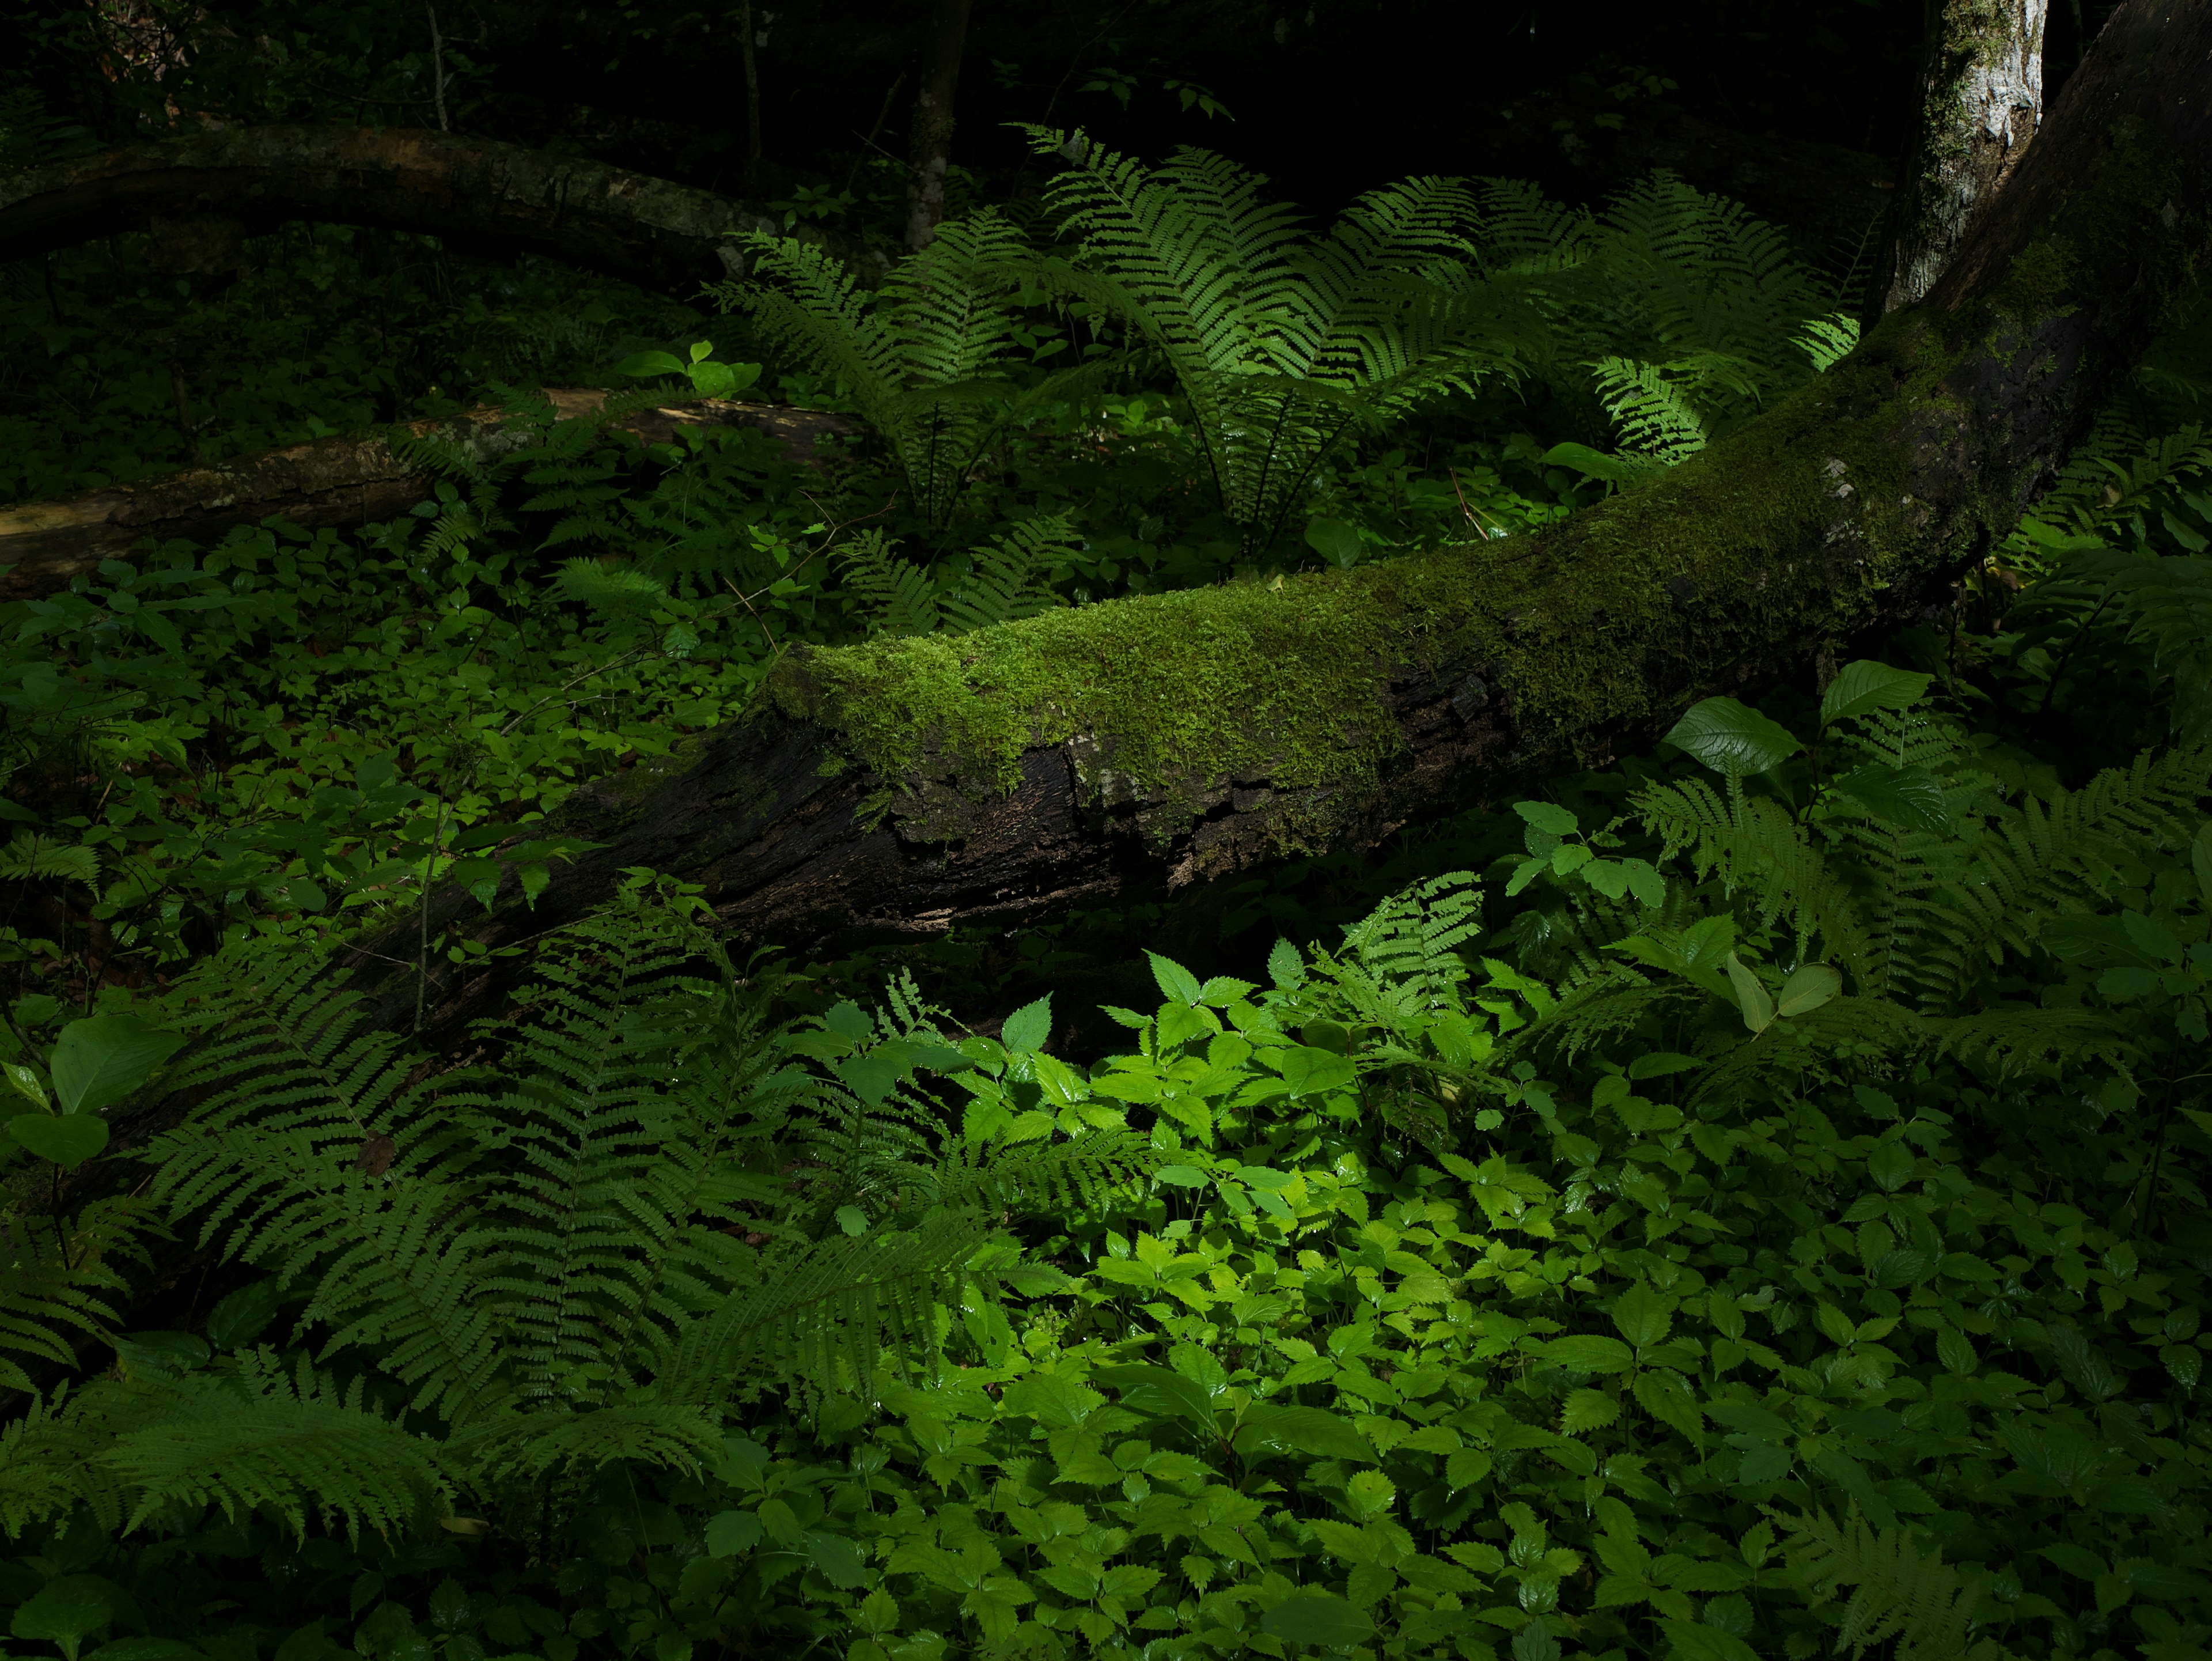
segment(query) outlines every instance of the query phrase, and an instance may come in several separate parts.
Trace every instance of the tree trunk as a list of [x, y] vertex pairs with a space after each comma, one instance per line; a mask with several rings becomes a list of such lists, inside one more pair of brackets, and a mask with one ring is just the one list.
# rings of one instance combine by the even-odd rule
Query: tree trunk
[[1919, 119], [1903, 169], [1875, 282], [1881, 315], [1915, 304], [1924, 297], [1968, 234], [1975, 216], [2013, 175], [2035, 136], [2042, 114], [2042, 48], [2047, 0], [1928, 0]]
[[925, 42], [911, 128], [910, 171], [907, 198], [906, 245], [913, 252], [929, 246], [945, 215], [946, 182], [957, 83], [972, 0], [935, 0]]
[[[156, 224], [172, 228], [167, 243], [190, 249], [194, 269], [210, 269], [201, 245], [234, 244], [240, 230], [262, 232], [289, 220], [307, 220], [434, 234], [458, 246], [537, 252], [687, 299], [745, 269], [732, 233], [780, 229], [780, 222], [733, 199], [574, 156], [419, 130], [273, 125], [212, 132], [149, 143], [0, 175], [0, 263], [32, 259], [56, 249]], [[849, 238], [810, 228], [799, 233], [877, 277], [889, 263]], [[194, 231], [179, 242], [174, 227]]]
[[[2066, 88], [2032, 155], [1922, 305], [1892, 315], [1851, 356], [1751, 425], [1653, 483], [1536, 535], [1261, 585], [1248, 582], [1066, 610], [975, 634], [790, 653], [772, 674], [754, 716], [578, 795], [560, 817], [566, 830], [608, 844], [562, 873], [531, 910], [511, 878], [489, 916], [456, 888], [433, 896], [430, 928], [514, 945], [589, 911], [635, 866], [698, 882], [725, 925], [750, 940], [799, 942], [811, 952], [967, 924], [1013, 925], [1066, 906], [1182, 890], [1284, 854], [1371, 843], [1419, 815], [1507, 798], [1547, 775], [1649, 745], [1698, 697], [1766, 686], [1938, 603], [1962, 564], [1984, 555], [2049, 482], [2206, 255], [2212, 120], [2202, 68], [2212, 56], [2212, 3], [2129, 0]], [[499, 958], [432, 987], [427, 1040], [450, 1044], [527, 964]], [[388, 1019], [412, 1019], [413, 962], [414, 916], [353, 957]]]
[[[34, 599], [58, 591], [108, 559], [126, 558], [148, 538], [213, 543], [235, 526], [279, 515], [304, 528], [356, 522], [401, 514], [427, 496], [431, 477], [395, 455], [386, 434], [323, 439], [47, 502], [0, 508], [0, 601]], [[748, 427], [767, 433], [796, 461], [811, 463], [817, 440], [856, 429], [853, 419], [828, 412], [725, 400], [687, 399], [628, 417], [611, 424], [647, 444], [670, 441], [681, 429], [715, 425]], [[464, 441], [483, 460], [509, 453], [528, 439], [499, 425], [501, 411], [482, 406], [449, 422], [415, 422], [402, 430]], [[609, 394], [599, 388], [565, 388], [545, 392], [562, 418], [587, 415], [602, 407]]]

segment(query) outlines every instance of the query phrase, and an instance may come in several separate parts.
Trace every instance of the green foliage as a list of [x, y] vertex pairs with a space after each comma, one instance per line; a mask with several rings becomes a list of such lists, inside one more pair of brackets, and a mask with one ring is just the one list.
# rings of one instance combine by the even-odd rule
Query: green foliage
[[1018, 228], [993, 212], [944, 224], [928, 248], [899, 263], [876, 295], [862, 290], [848, 267], [803, 240], [754, 236], [746, 244], [756, 280], [721, 287], [722, 303], [750, 315], [766, 339], [830, 374], [890, 447], [927, 524], [940, 527], [950, 518], [967, 474], [1003, 426], [1060, 391], [1079, 368], [1022, 388], [1009, 372], [1023, 357], [1017, 320], [1006, 300], [1024, 282], [1025, 241]]
[[872, 630], [900, 637], [940, 632], [958, 634], [1030, 617], [1062, 602], [1049, 581], [1055, 570], [1065, 569], [1072, 553], [1070, 522], [1064, 514], [1029, 520], [967, 557], [965, 570], [950, 565], [933, 572], [896, 558], [878, 532], [865, 532], [837, 551], [846, 591], [860, 599]]
[[1301, 234], [1294, 210], [1262, 197], [1265, 179], [1216, 155], [1188, 148], [1156, 169], [1104, 149], [1079, 135], [1032, 130], [1036, 147], [1072, 164], [1053, 180], [1047, 204], [1082, 252], [1043, 268], [1047, 283], [1127, 322], [1166, 364], [1192, 411], [1223, 506], [1252, 554], [1264, 551], [1279, 532], [1323, 457], [1358, 426], [1378, 424], [1444, 391], [1472, 392], [1481, 381], [1511, 372], [1522, 349], [1513, 314], [1472, 265], [1475, 198], [1459, 180], [1420, 179], [1363, 196], [1323, 239]]
[[[1086, 1068], [1052, 1055], [1049, 1000], [1009, 1017], [1001, 1040], [959, 1036], [902, 981], [874, 1014], [849, 1001], [782, 1029], [767, 1019], [775, 976], [738, 968], [642, 891], [570, 938], [488, 1068], [415, 1081], [396, 1042], [361, 1033], [312, 974], [229, 962], [204, 976], [198, 1078], [228, 1081], [155, 1151], [161, 1191], [216, 1244], [276, 1274], [292, 1337], [223, 1360], [125, 1340], [126, 1372], [21, 1422], [4, 1492], [19, 1530], [125, 1586], [187, 1561], [219, 1585], [222, 1527], [287, 1553], [380, 1522], [349, 1547], [355, 1647], [380, 1653], [429, 1631], [570, 1655], [805, 1633], [860, 1657], [1109, 1653], [1156, 1644], [1197, 1658], [1334, 1645], [1373, 1656], [1896, 1654], [1979, 1661], [2135, 1645], [2166, 1661], [2212, 1630], [2199, 1418], [2211, 1123], [2186, 1080], [2203, 1038], [2212, 850], [2197, 757], [2148, 758], [2070, 793], [2010, 782], [1928, 709], [1929, 678], [1862, 661], [1836, 677], [1805, 742], [1722, 709], [1685, 732], [1725, 785], [1646, 784], [1601, 829], [1559, 803], [1522, 804], [1518, 903], [1564, 905], [1601, 950], [1540, 980], [1464, 872], [1417, 883], [1326, 946], [1275, 947], [1266, 987], [1151, 958], [1157, 1008], [1111, 1010], [1130, 1043]], [[1873, 757], [1938, 781], [1939, 828], [1844, 788]], [[1974, 906], [1969, 870], [2015, 859], [1995, 933]], [[207, 1465], [269, 1402], [294, 1432]], [[1901, 923], [1865, 910], [1884, 885], [1935, 897]], [[427, 1433], [377, 1459], [400, 1417]], [[279, 1621], [336, 1618], [320, 1593]], [[87, 1521], [37, 1535], [74, 1498]]]

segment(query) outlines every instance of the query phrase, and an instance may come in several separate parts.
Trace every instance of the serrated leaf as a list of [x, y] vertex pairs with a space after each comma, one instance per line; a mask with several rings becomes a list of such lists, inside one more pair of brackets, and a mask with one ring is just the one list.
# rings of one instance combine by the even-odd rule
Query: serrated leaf
[[1033, 1052], [1041, 1050], [1051, 1034], [1051, 997], [1048, 994], [1018, 1009], [1006, 1018], [1000, 1032], [1000, 1042], [1009, 1051], [1018, 1054]]
[[1282, 1641], [1342, 1650], [1362, 1643], [1376, 1633], [1375, 1624], [1367, 1614], [1346, 1599], [1329, 1594], [1298, 1593], [1277, 1603], [1262, 1616], [1259, 1626], [1264, 1634]]

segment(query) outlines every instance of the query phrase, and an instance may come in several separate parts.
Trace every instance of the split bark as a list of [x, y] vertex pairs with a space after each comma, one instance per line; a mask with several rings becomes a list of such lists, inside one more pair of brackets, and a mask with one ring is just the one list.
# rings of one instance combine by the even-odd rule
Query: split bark
[[[195, 134], [0, 174], [0, 263], [27, 259], [91, 240], [149, 228], [192, 228], [186, 242], [235, 245], [238, 236], [297, 219], [434, 234], [459, 247], [532, 251], [690, 300], [703, 285], [744, 273], [732, 233], [781, 230], [781, 221], [734, 199], [574, 156], [422, 130], [275, 125]], [[889, 266], [887, 258], [842, 234], [807, 227], [792, 234], [817, 241], [872, 282]]]
[[1880, 314], [1917, 303], [1925, 296], [1966, 237], [1978, 212], [1993, 199], [2016, 170], [2036, 133], [2042, 114], [2042, 52], [2047, 0], [1928, 0], [1920, 117], [1899, 186], [1877, 275]]
[[964, 50], [971, 0], [935, 0], [925, 42], [910, 134], [910, 170], [907, 199], [906, 245], [912, 252], [925, 248], [934, 240], [937, 226], [945, 217], [946, 183], [958, 75]]
[[[322, 439], [48, 502], [0, 508], [0, 601], [34, 599], [59, 591], [107, 559], [130, 558], [149, 538], [217, 542], [234, 526], [279, 515], [306, 529], [391, 517], [424, 500], [433, 480], [395, 453], [390, 434]], [[856, 430], [853, 419], [828, 412], [725, 400], [694, 399], [640, 412], [611, 424], [646, 444], [668, 442], [684, 428], [736, 425], [766, 432], [797, 462], [812, 463], [817, 441]], [[501, 427], [499, 409], [482, 406], [450, 421], [410, 423], [403, 431], [463, 441], [482, 459], [492, 459], [530, 441], [528, 430]], [[562, 418], [587, 416], [602, 407], [609, 394], [598, 388], [556, 388], [546, 393]]]
[[[455, 888], [433, 896], [429, 924], [498, 946], [530, 940], [600, 904], [629, 867], [649, 866], [699, 884], [726, 927], [751, 940], [801, 941], [811, 952], [968, 924], [1012, 926], [1062, 907], [1192, 888], [1287, 850], [1370, 843], [1420, 814], [1504, 798], [1547, 774], [1649, 744], [1698, 697], [1759, 688], [1940, 601], [1957, 570], [1985, 552], [2045, 487], [2212, 249], [2212, 107], [2202, 76], [2212, 52], [2212, 6], [2201, 0], [2127, 0], [2065, 88], [2033, 150], [1922, 305], [1892, 316], [1850, 358], [1753, 424], [1657, 481], [1534, 536], [1341, 572], [1128, 600], [1056, 613], [975, 635], [787, 656], [754, 716], [695, 742], [680, 758], [583, 791], [562, 816], [568, 830], [608, 844], [568, 868], [531, 910], [511, 879], [489, 915]], [[498, 1002], [525, 960], [500, 960], [433, 988], [425, 1039], [446, 1046]], [[356, 954], [380, 1013], [397, 1025], [412, 1018], [416, 987], [410, 933]]]

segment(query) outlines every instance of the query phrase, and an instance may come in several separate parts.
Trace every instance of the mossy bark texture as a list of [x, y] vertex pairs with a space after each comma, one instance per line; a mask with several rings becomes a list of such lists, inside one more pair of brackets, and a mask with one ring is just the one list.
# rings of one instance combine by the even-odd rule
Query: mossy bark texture
[[[1445, 549], [1364, 569], [1100, 604], [963, 636], [793, 653], [749, 719], [699, 740], [680, 758], [586, 792], [565, 813], [570, 829], [609, 844], [560, 875], [533, 911], [505, 897], [489, 916], [458, 891], [436, 896], [433, 922], [502, 946], [530, 938], [602, 901], [625, 867], [649, 866], [696, 883], [732, 930], [812, 952], [969, 924], [1012, 925], [1063, 905], [1187, 888], [1286, 852], [1369, 843], [1424, 812], [1507, 799], [1552, 773], [1650, 744], [1695, 699], [1767, 686], [1942, 600], [1960, 566], [1985, 553], [2047, 483], [2206, 253], [2212, 161], [2212, 6], [2204, 0], [2129, 0], [2066, 88], [2029, 158], [1923, 305], [1893, 315], [1846, 361], [1743, 431], [1659, 480], [1533, 538]], [[434, 989], [433, 1041], [494, 1005], [511, 964]], [[414, 1008], [413, 972], [388, 969], [380, 995], [395, 1021]], [[412, 958], [413, 918], [358, 960]]]
[[1927, 38], [1919, 119], [1891, 217], [1881, 271], [1880, 313], [1886, 313], [1921, 301], [1966, 238], [1977, 213], [1990, 203], [2019, 167], [2039, 127], [2042, 112], [2042, 50], [2046, 0], [1927, 0]]
[[[124, 231], [154, 230], [149, 257], [173, 271], [217, 271], [237, 268], [240, 235], [299, 219], [431, 233], [459, 246], [531, 250], [691, 300], [703, 284], [744, 274], [732, 233], [781, 228], [781, 222], [731, 198], [581, 158], [430, 131], [329, 126], [272, 126], [228, 130], [134, 145], [0, 176], [0, 262], [22, 259]], [[878, 274], [882, 262], [840, 239], [820, 235], [826, 246]]]

